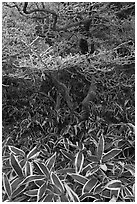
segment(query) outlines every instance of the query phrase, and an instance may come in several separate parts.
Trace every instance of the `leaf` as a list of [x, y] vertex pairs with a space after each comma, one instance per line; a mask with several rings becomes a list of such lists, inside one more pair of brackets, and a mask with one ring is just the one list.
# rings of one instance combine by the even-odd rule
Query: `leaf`
[[23, 181], [23, 178], [17, 177], [14, 181], [13, 179], [13, 182], [11, 182], [12, 193], [17, 187], [18, 189], [19, 184]]
[[9, 200], [12, 192], [11, 189], [12, 191], [11, 186], [11, 185], [8, 179], [6, 174], [4, 172], [3, 174], [3, 183], [4, 189], [9, 198]]
[[133, 175], [131, 176], [135, 176], [135, 167], [133, 165], [129, 164], [125, 164], [124, 167], [125, 168]]
[[17, 155], [22, 155], [24, 157], [25, 156], [25, 152], [24, 151], [13, 146], [9, 146], [9, 150], [13, 153]]
[[92, 192], [90, 193], [86, 193], [82, 195], [81, 195], [79, 199], [80, 199], [80, 202], [85, 199], [87, 198], [91, 198], [95, 201], [97, 198], [97, 196], [99, 200], [100, 196], [99, 195], [95, 196], [97, 195], [94, 196]]
[[60, 195], [60, 198], [61, 202], [69, 202], [69, 200], [66, 195]]
[[61, 195], [62, 193], [60, 189], [54, 184], [50, 184], [49, 186], [48, 184], [48, 189], [52, 192], [57, 195]]
[[45, 176], [43, 175], [32, 175], [27, 177], [21, 182], [21, 184], [20, 185], [28, 183], [33, 181], [45, 179]]
[[33, 158], [38, 156], [40, 152], [39, 153], [38, 149], [36, 145], [28, 154], [27, 156], [28, 160], [30, 159], [34, 159]]
[[25, 165], [25, 175], [26, 177], [32, 175], [33, 171], [32, 164], [31, 162], [27, 161]]
[[52, 194], [47, 194], [43, 200], [41, 201], [44, 202], [53, 202], [54, 195]]
[[69, 175], [77, 182], [83, 185], [89, 180], [85, 177], [81, 175], [75, 174], [67, 174]]
[[88, 160], [90, 160], [90, 162], [94, 162], [98, 163], [99, 162], [99, 158], [97, 156], [91, 155], [90, 157], [88, 154]]
[[54, 166], [56, 158], [56, 152], [46, 161], [46, 165], [49, 171], [51, 171], [51, 170]]
[[102, 158], [102, 156], [104, 152], [104, 138], [102, 133], [99, 139], [97, 150], [97, 156], [100, 161]]
[[71, 154], [63, 150], [60, 150], [64, 156], [68, 159], [72, 161], [74, 161], [75, 158], [72, 154], [71, 152]]
[[34, 167], [36, 170], [38, 174], [43, 175], [44, 175], [44, 173], [37, 162], [33, 162]]
[[106, 164], [101, 164], [99, 165], [102, 170], [107, 171], [107, 167]]
[[83, 151], [79, 151], [76, 155], [75, 162], [76, 173], [80, 173], [82, 169], [84, 161], [84, 156], [82, 152]]
[[80, 202], [80, 201], [77, 194], [65, 183], [64, 184], [64, 185], [68, 194], [70, 198], [70, 203], [71, 201], [74, 202]]
[[103, 183], [99, 183], [99, 184], [95, 186], [93, 193], [94, 194], [99, 194], [103, 191], [104, 187]]
[[128, 187], [124, 187], [124, 189], [126, 196], [133, 196], [132, 192], [131, 191]]
[[58, 187], [61, 191], [63, 193], [64, 192], [64, 188], [63, 184], [59, 178], [56, 174], [52, 172], [51, 175], [51, 179], [52, 183]]
[[27, 199], [27, 196], [25, 195], [23, 195], [14, 199], [14, 202], [22, 202]]
[[117, 198], [113, 195], [110, 201], [108, 202], [116, 202], [117, 200]]
[[14, 191], [12, 194], [12, 198], [16, 197], [18, 195], [23, 191], [24, 191], [24, 190], [26, 187], [26, 185], [20, 185], [22, 186], [18, 186]]
[[104, 155], [103, 154], [102, 162], [104, 163], [110, 160], [120, 153], [121, 151], [121, 149], [113, 149], [111, 150]]
[[37, 196], [38, 192], [38, 189], [32, 189], [34, 190], [29, 190], [23, 193], [26, 195], [31, 197], [35, 196], [33, 197]]
[[40, 200], [44, 195], [47, 189], [47, 182], [45, 182], [38, 190], [37, 198], [37, 202], [41, 201]]
[[22, 170], [22, 169], [19, 163], [16, 159], [16, 158], [12, 153], [11, 155], [11, 159], [10, 157], [11, 161], [11, 165], [13, 169], [19, 177], [24, 177]]
[[40, 162], [37, 163], [40, 169], [44, 175], [48, 178], [50, 177], [50, 173], [47, 167], [44, 163], [38, 163]]
[[86, 177], [93, 175], [97, 170], [98, 172], [99, 166], [99, 164], [94, 165], [96, 166], [91, 167], [91, 169], [86, 172]]
[[70, 174], [68, 173], [72, 174], [70, 173], [75, 173], [75, 169], [73, 168], [65, 168], [67, 169], [63, 169], [57, 170], [58, 175], [59, 174]]
[[98, 179], [94, 177], [91, 178], [91, 179], [87, 181], [83, 187], [82, 192], [82, 194], [86, 193], [90, 193], [95, 186], [96, 186]]
[[116, 190], [120, 189], [122, 184], [120, 180], [112, 180], [106, 184], [105, 187], [106, 188], [110, 190]]

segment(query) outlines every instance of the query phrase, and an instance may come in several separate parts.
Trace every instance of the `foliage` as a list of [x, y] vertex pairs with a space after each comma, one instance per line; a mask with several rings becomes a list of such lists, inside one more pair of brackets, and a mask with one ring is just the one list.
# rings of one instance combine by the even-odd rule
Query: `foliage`
[[[128, 202], [135, 202], [135, 86], [134, 31], [134, 3], [121, 2], [101, 3], [72, 2], [40, 3], [36, 2], [27, 4], [9, 2], [11, 3], [3, 3], [3, 76], [3, 94], [3, 129], [2, 142], [3, 178], [2, 191], [3, 201], [16, 202]], [[86, 37], [89, 47], [93, 41], [95, 45], [95, 52], [92, 54], [80, 55], [77, 40]]]

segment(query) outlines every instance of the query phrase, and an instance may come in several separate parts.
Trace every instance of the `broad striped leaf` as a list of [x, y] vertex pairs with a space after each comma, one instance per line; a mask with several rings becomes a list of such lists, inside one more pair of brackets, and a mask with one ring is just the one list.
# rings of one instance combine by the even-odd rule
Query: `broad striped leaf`
[[34, 167], [39, 175], [44, 175], [43, 171], [42, 170], [38, 164], [37, 162], [33, 162]]
[[33, 181], [45, 179], [45, 176], [43, 175], [32, 175], [27, 177], [21, 182], [20, 186], [21, 185], [22, 185]]
[[38, 192], [38, 189], [32, 189], [34, 190], [29, 190], [23, 193], [26, 195], [33, 197], [34, 195], [34, 197], [37, 196]]
[[89, 180], [85, 177], [81, 175], [75, 174], [67, 174], [69, 175], [77, 182], [83, 185]]
[[86, 193], [90, 193], [92, 190], [96, 185], [98, 180], [96, 179], [98, 178], [92, 177], [91, 179], [87, 181], [83, 187], [82, 192], [82, 194]]
[[27, 158], [29, 159], [27, 160], [32, 159], [38, 156], [40, 152], [38, 150], [37, 146], [36, 146], [28, 153]]
[[14, 180], [13, 181], [11, 184], [12, 192], [17, 188], [18, 188], [18, 187], [23, 180], [23, 178], [18, 177]]
[[71, 173], [69, 174], [74, 173], [75, 173], [75, 169], [73, 168], [65, 168], [67, 169], [62, 169], [55, 171], [59, 174], [66, 174]]
[[27, 185], [22, 185], [17, 188], [15, 190], [12, 194], [12, 198], [14, 198], [18, 195], [23, 191], [25, 190], [26, 186]]
[[6, 174], [4, 172], [3, 177], [3, 184], [5, 191], [9, 198], [10, 200], [11, 192], [12, 192], [11, 189], [11, 185], [8, 179]]
[[70, 201], [75, 202], [80, 202], [80, 201], [77, 194], [65, 183], [64, 184], [64, 185], [68, 194], [70, 198]]
[[28, 161], [27, 161], [25, 165], [25, 175], [26, 177], [32, 175], [33, 174], [33, 170], [32, 163]]
[[60, 189], [55, 185], [54, 184], [50, 184], [49, 186], [48, 184], [48, 189], [52, 192], [57, 195], [61, 195], [62, 193]]
[[130, 164], [125, 164], [124, 167], [125, 168], [133, 175], [131, 176], [135, 176], [135, 166], [134, 166]]
[[96, 156], [93, 155], [89, 156], [88, 154], [88, 158], [91, 162], [95, 162], [98, 163], [99, 162], [99, 158]]
[[76, 173], [80, 173], [82, 169], [84, 161], [84, 156], [82, 151], [80, 151], [76, 154], [75, 163]]
[[11, 155], [11, 159], [10, 157], [11, 161], [11, 165], [13, 169], [19, 177], [24, 177], [22, 170], [22, 169], [19, 163], [16, 159], [16, 158], [12, 153]]
[[46, 165], [49, 171], [51, 171], [51, 170], [54, 166], [56, 158], [56, 152], [46, 161]]
[[47, 167], [44, 163], [41, 163], [37, 162], [37, 164], [44, 175], [48, 178], [49, 178], [50, 174], [50, 173]]
[[69, 153], [63, 150], [60, 150], [64, 156], [68, 159], [72, 161], [74, 161], [75, 157], [71, 154], [73, 153]]
[[25, 156], [25, 152], [24, 151], [13, 146], [9, 146], [9, 150], [14, 154], [18, 155], [22, 155], [24, 157]]
[[66, 195], [60, 195], [60, 201], [63, 202], [69, 202], [69, 200]]
[[54, 195], [52, 194], [47, 194], [42, 201], [43, 202], [53, 202]]
[[86, 193], [82, 195], [81, 195], [79, 199], [80, 199], [80, 203], [81, 202], [85, 199], [88, 198], [92, 198], [95, 202], [95, 199], [98, 199], [96, 197], [99, 197], [99, 195], [97, 196], [96, 195], [94, 196], [92, 192], [90, 193]]
[[93, 193], [94, 194], [99, 194], [103, 191], [104, 187], [103, 183], [99, 183], [99, 184], [95, 186]]
[[104, 155], [103, 154], [102, 162], [104, 163], [110, 160], [120, 153], [121, 151], [121, 149], [113, 149], [111, 150]]
[[51, 175], [51, 179], [52, 183], [58, 187], [61, 191], [63, 193], [64, 192], [64, 188], [63, 184], [59, 178], [56, 174], [52, 172]]
[[120, 180], [112, 180], [108, 182], [105, 186], [105, 188], [109, 189], [110, 190], [116, 190], [120, 189], [122, 184]]
[[45, 182], [38, 190], [37, 198], [37, 202], [39, 202], [41, 198], [42, 198], [45, 193], [47, 189], [47, 182]]

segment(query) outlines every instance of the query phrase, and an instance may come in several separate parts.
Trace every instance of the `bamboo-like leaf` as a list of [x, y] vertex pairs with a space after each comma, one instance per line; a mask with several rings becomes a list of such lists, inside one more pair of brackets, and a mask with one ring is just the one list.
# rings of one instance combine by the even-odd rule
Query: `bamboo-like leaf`
[[44, 175], [45, 175], [48, 179], [50, 175], [50, 173], [47, 167], [44, 163], [41, 163], [37, 162], [37, 164], [41, 170]]
[[38, 156], [40, 152], [39, 153], [38, 149], [36, 145], [28, 154], [27, 156], [28, 160], [30, 159], [34, 159], [33, 158]]
[[110, 160], [120, 153], [121, 151], [121, 149], [115, 149], [117, 148], [113, 149], [108, 152], [104, 155], [103, 154], [102, 162], [104, 163]]
[[106, 164], [101, 164], [99, 165], [102, 170], [107, 171], [107, 167]]
[[19, 177], [24, 177], [22, 170], [22, 169], [19, 163], [16, 159], [16, 158], [12, 153], [11, 155], [11, 159], [10, 157], [11, 161], [11, 165], [13, 169]]
[[39, 175], [44, 175], [43, 171], [42, 170], [38, 164], [37, 162], [33, 162], [34, 167]]
[[64, 188], [63, 184], [59, 178], [56, 174], [52, 172], [51, 175], [51, 179], [52, 183], [58, 187], [61, 191], [63, 193], [64, 192]]
[[93, 155], [89, 156], [88, 154], [88, 158], [91, 162], [95, 162], [98, 163], [99, 162], [99, 158], [96, 156]]
[[135, 176], [135, 167], [133, 165], [129, 164], [125, 164], [124, 167], [125, 168], [133, 175], [131, 176]]
[[11, 182], [12, 193], [17, 187], [18, 189], [19, 184], [23, 181], [23, 178], [17, 177], [14, 181], [13, 179], [13, 182]]
[[109, 189], [110, 190], [116, 190], [120, 189], [122, 184], [120, 180], [112, 180], [108, 182], [105, 186], [105, 188]]
[[9, 150], [14, 154], [23, 156], [24, 157], [25, 156], [25, 152], [24, 151], [13, 146], [9, 146]]
[[64, 184], [64, 185], [68, 194], [70, 198], [70, 201], [75, 202], [80, 202], [80, 201], [77, 194], [65, 183]]
[[61, 195], [62, 193], [60, 189], [54, 184], [50, 184], [49, 186], [48, 184], [48, 189], [52, 192], [57, 195]]
[[59, 174], [68, 174], [75, 173], [75, 169], [73, 168], [65, 168], [67, 169], [63, 169], [57, 170], [58, 175]]
[[32, 163], [28, 161], [27, 161], [25, 165], [25, 175], [26, 177], [32, 175], [33, 173]]
[[73, 153], [69, 153], [63, 150], [61, 150], [62, 154], [68, 159], [72, 161], [74, 161], [75, 157], [71, 154]]
[[60, 195], [60, 198], [61, 202], [69, 202], [69, 200], [66, 195]]
[[104, 187], [105, 186], [101, 183], [99, 183], [99, 184], [95, 186], [93, 193], [94, 194], [99, 194], [103, 191]]
[[47, 182], [45, 182], [38, 190], [37, 198], [37, 202], [39, 202], [41, 198], [42, 198], [45, 193], [47, 189]]
[[20, 185], [22, 185], [33, 181], [45, 179], [45, 175], [33, 175], [26, 177], [21, 183]]
[[82, 194], [86, 193], [90, 193], [92, 190], [96, 185], [98, 180], [96, 179], [98, 178], [92, 177], [91, 179], [87, 181], [83, 187], [82, 192]]
[[54, 166], [56, 158], [56, 152], [46, 161], [46, 165], [49, 171], [51, 171], [51, 170]]
[[89, 180], [85, 177], [81, 175], [75, 174], [67, 174], [69, 175], [77, 182], [83, 185]]
[[3, 184], [5, 191], [9, 198], [9, 200], [12, 192], [11, 185], [8, 179], [6, 174], [4, 172], [3, 177]]
[[52, 194], [47, 194], [43, 200], [41, 201], [44, 202], [53, 202], [54, 195]]
[[102, 133], [99, 139], [97, 150], [97, 156], [100, 161], [104, 152], [104, 138]]
[[29, 190], [24, 192], [25, 195], [32, 197], [35, 196], [33, 197], [37, 196], [38, 192], [38, 189], [32, 189], [34, 190]]
[[108, 202], [116, 202], [117, 200], [117, 198], [113, 195], [110, 201]]
[[94, 200], [95, 202], [96, 196], [94, 196], [92, 192], [90, 193], [85, 193], [79, 197], [81, 203], [84, 199], [89, 198], [95, 199]]
[[15, 190], [12, 194], [12, 198], [14, 198], [18, 195], [23, 191], [25, 190], [26, 186], [27, 185], [22, 185], [17, 188]]
[[80, 173], [82, 169], [84, 161], [84, 156], [82, 151], [80, 151], [76, 154], [75, 163], [76, 173]]

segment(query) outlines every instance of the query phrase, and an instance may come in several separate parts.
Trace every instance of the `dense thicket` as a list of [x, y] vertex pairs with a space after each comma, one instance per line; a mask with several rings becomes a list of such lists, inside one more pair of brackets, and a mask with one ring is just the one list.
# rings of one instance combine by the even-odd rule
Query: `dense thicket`
[[53, 2], [37, 2], [21, 3], [4, 2], [2, 12], [2, 95], [2, 113], [3, 133], [2, 137], [3, 175], [3, 183], [2, 187], [3, 201], [22, 202], [72, 202], [105, 202], [109, 201], [124, 202], [133, 202], [134, 198], [135, 138], [134, 128], [135, 124], [135, 36], [135, 2], [129, 2]]

